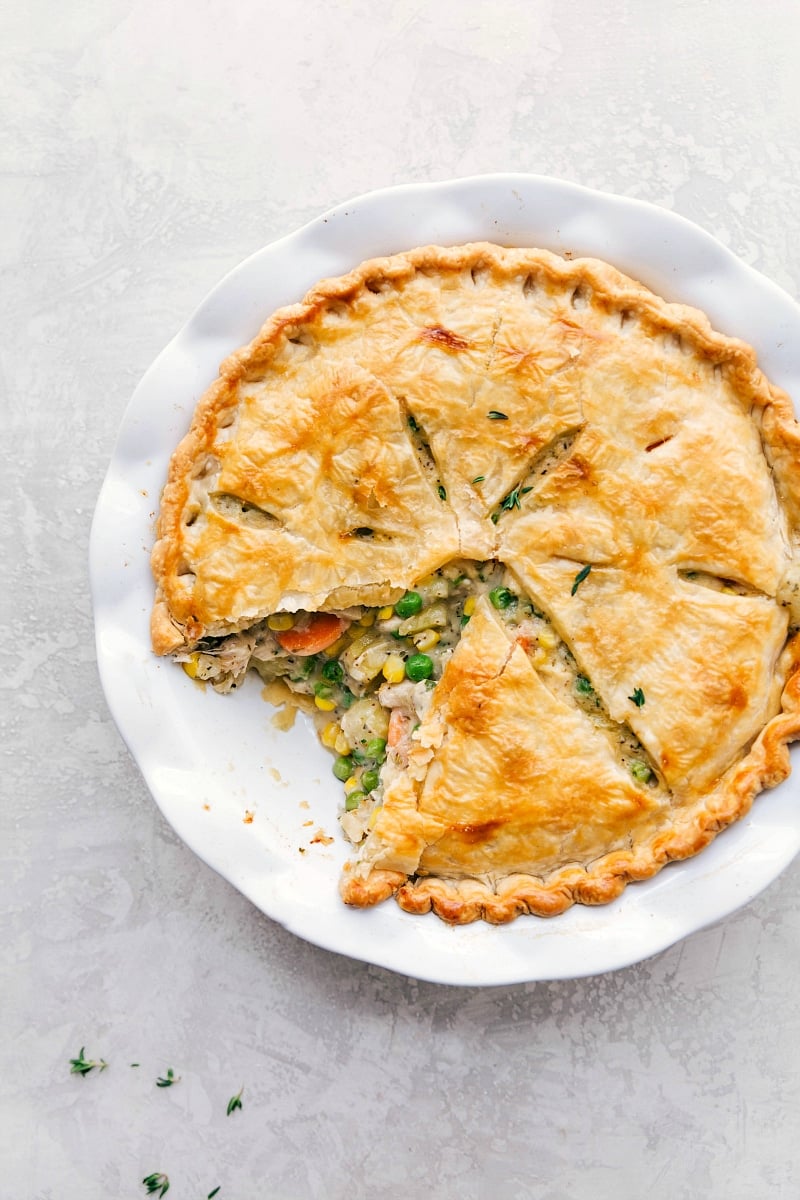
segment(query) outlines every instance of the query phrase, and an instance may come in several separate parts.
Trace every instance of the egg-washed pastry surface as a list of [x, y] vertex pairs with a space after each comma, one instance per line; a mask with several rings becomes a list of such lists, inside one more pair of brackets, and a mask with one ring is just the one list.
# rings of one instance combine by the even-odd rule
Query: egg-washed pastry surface
[[171, 461], [153, 554], [156, 591], [151, 630], [156, 653], [174, 655], [191, 676], [230, 691], [251, 669], [313, 710], [343, 789], [342, 829], [358, 849], [341, 882], [345, 902], [368, 906], [394, 894], [403, 908], [459, 922], [555, 914], [575, 902], [604, 903], [671, 860], [696, 853], [790, 770], [787, 745], [800, 731], [798, 547], [800, 438], [789, 399], [762, 375], [748, 346], [714, 332], [701, 312], [665, 302], [603, 262], [481, 244], [450, 248], [429, 247], [364, 264], [346, 277], [321, 282], [300, 304], [277, 311], [254, 342], [226, 360]]

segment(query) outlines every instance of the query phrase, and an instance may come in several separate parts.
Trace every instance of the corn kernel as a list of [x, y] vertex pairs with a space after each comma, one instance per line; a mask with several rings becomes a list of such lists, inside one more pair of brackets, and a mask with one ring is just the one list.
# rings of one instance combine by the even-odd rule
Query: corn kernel
[[418, 650], [423, 652], [429, 650], [440, 641], [440, 636], [439, 632], [433, 629], [427, 629], [413, 636], [412, 640]]
[[390, 654], [383, 665], [382, 672], [388, 683], [399, 683], [405, 678], [405, 664], [403, 658], [398, 654]]
[[346, 795], [359, 788], [359, 781], [356, 776], [352, 775], [344, 783], [343, 787]]
[[331, 658], [337, 657], [340, 652], [348, 643], [348, 639], [346, 635], [343, 635], [323, 651], [326, 657]]
[[314, 702], [317, 708], [325, 712], [329, 712], [334, 710], [336, 706], [335, 701], [322, 696], [316, 695], [314, 698]]
[[469, 596], [466, 600], [464, 604], [463, 612], [465, 616], [471, 616], [474, 612], [477, 601], [475, 596]]
[[334, 743], [334, 748], [339, 756], [346, 756], [350, 754], [352, 747], [344, 733], [340, 728]]
[[275, 631], [284, 631], [293, 627], [295, 623], [295, 619], [293, 615], [289, 613], [275, 613], [268, 617], [267, 622], [269, 629]]
[[341, 733], [341, 729], [337, 721], [330, 721], [323, 729], [320, 736], [323, 745], [330, 749], [336, 748], [336, 741]]
[[358, 619], [357, 624], [362, 627], [370, 627], [374, 624], [375, 618], [375, 609], [369, 609]]
[[553, 650], [558, 644], [559, 639], [557, 635], [550, 627], [546, 626], [538, 632], [537, 639], [540, 646], [547, 650]]
[[390, 605], [380, 608], [377, 615], [378, 619], [382, 621], [390, 619], [393, 616], [394, 612], [393, 606]]
[[192, 679], [196, 678], [198, 670], [199, 655], [193, 654], [190, 660], [181, 664], [186, 674]]

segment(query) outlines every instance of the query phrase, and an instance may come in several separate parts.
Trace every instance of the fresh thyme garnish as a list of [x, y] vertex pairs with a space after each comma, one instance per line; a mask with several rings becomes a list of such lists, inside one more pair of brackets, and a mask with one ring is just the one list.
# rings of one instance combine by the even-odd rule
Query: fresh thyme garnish
[[156, 1083], [156, 1087], [163, 1088], [169, 1087], [180, 1080], [174, 1076], [173, 1068], [169, 1068], [165, 1077], [158, 1077]]
[[104, 1070], [109, 1065], [103, 1060], [88, 1060], [84, 1057], [85, 1053], [85, 1047], [82, 1047], [79, 1054], [76, 1058], [70, 1059], [70, 1073], [79, 1074], [83, 1076], [87, 1075], [90, 1071], [96, 1068], [100, 1071]]
[[500, 514], [499, 510], [497, 510], [491, 514], [490, 518], [493, 524], [497, 525], [499, 518]]
[[131, 1069], [132, 1068], [137, 1068], [141, 1065], [137, 1062], [135, 1062], [130, 1064]]
[[472, 481], [473, 485], [483, 482], [485, 479], [485, 475], [477, 475]]
[[645, 696], [643, 691], [640, 687], [636, 687], [632, 695], [627, 698], [639, 708], [641, 708], [645, 703]]
[[154, 1172], [143, 1179], [142, 1182], [147, 1189], [147, 1195], [157, 1194], [162, 1198], [169, 1189], [169, 1179], [166, 1174], [158, 1172]]
[[445, 488], [443, 485], [439, 485], [437, 490], [440, 500], [446, 501], [447, 497], [447, 493]]
[[533, 487], [522, 487], [518, 485], [502, 500], [500, 506], [501, 510], [510, 510], [514, 508], [521, 508], [520, 497], [529, 493]]
[[588, 577], [592, 569], [591, 564], [586, 564], [576, 575], [571, 590], [571, 595], [574, 596], [582, 582]]
[[243, 1091], [243, 1085], [239, 1092], [229, 1100], [227, 1107], [226, 1115], [230, 1116], [234, 1112], [238, 1109], [241, 1110], [243, 1107], [241, 1098]]
[[497, 410], [490, 410], [487, 415], [489, 419], [494, 420], [509, 420], [508, 416], [504, 413]]
[[418, 432], [420, 427], [419, 426], [413, 415], [409, 415], [407, 423], [412, 432]]
[[216, 1186], [209, 1194], [208, 1192], [207, 1200], [213, 1200], [213, 1196], [214, 1198], [220, 1190], [221, 1185]]

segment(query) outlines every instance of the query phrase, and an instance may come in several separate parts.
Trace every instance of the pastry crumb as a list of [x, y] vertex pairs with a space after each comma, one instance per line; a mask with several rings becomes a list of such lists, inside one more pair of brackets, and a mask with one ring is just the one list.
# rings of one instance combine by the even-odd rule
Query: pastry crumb
[[318, 829], [311, 840], [311, 844], [319, 844], [328, 845], [333, 844], [334, 838], [326, 834], [323, 829]]

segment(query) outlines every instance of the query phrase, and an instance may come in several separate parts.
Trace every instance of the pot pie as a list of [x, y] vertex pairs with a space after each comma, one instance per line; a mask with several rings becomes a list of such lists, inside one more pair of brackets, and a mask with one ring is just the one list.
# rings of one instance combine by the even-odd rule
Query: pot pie
[[365, 263], [346, 277], [320, 282], [300, 303], [275, 312], [252, 343], [226, 359], [171, 461], [152, 559], [156, 585], [151, 634], [156, 653], [173, 656], [192, 677], [229, 692], [254, 669], [270, 688], [313, 711], [342, 789], [341, 827], [356, 849], [342, 876], [341, 896], [350, 905], [369, 906], [394, 895], [403, 909], [458, 923], [560, 913], [573, 903], [606, 903], [668, 862], [695, 854], [790, 772], [787, 745], [800, 731], [798, 540], [800, 520], [799, 434], [788, 397], [761, 374], [749, 346], [713, 331], [699, 311], [665, 302], [603, 261], [563, 259], [547, 251], [476, 244], [451, 248], [428, 247]]

